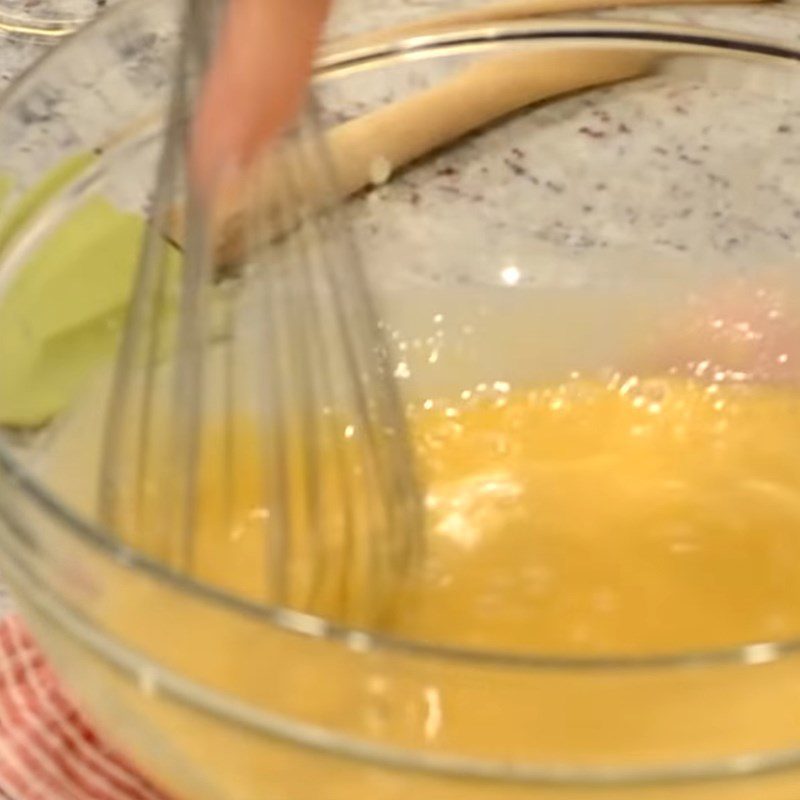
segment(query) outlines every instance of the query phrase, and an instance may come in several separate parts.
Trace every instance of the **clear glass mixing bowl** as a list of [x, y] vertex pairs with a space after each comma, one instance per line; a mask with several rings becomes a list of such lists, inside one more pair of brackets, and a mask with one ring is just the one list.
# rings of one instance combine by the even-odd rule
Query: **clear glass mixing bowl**
[[[139, 210], [147, 201], [175, 34], [176, 2], [137, 0], [119, 6], [49, 55], [6, 94], [0, 107], [0, 406], [4, 423], [0, 451], [0, 565], [22, 609], [60, 673], [107, 732], [180, 797], [195, 800], [350, 800], [533, 798], [672, 800], [795, 800], [800, 794], [800, 663], [796, 638], [676, 652], [579, 658], [447, 648], [342, 629], [312, 617], [260, 606], [170, 572], [116, 542], [97, 526], [78, 487], [97, 443], [101, 406], [66, 472], [44, 479], [48, 448], [92, 377], [112, 359], [137, 239], [108, 207]], [[653, 340], [719, 276], [745, 276], [757, 288], [765, 274], [790, 274], [797, 264], [800, 215], [798, 50], [711, 31], [573, 21], [474, 29], [326, 55], [319, 66], [318, 91], [331, 124], [438, 85], [485, 59], [577, 58], [632, 59], [640, 65], [630, 79], [521, 110], [412, 165], [349, 203], [361, 249], [396, 329], [398, 375], [410, 396], [482, 383], [498, 391], [521, 375], [543, 381], [617, 365], [633, 336]], [[428, 108], [401, 137], [443, 120]], [[567, 67], [540, 60], [534, 74], [550, 79]], [[520, 70], [490, 83], [489, 94], [525, 78]], [[377, 177], [387, 177], [386, 147], [376, 143]]]

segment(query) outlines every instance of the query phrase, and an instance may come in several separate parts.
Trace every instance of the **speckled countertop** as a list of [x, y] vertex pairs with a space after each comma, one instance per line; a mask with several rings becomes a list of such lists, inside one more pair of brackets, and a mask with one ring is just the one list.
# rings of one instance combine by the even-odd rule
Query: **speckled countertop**
[[[596, 14], [600, 16], [636, 20], [647, 19], [685, 24], [704, 24], [729, 30], [772, 37], [787, 41], [800, 39], [800, 3], [792, 0], [781, 4], [767, 3], [756, 6], [703, 7], [671, 5], [667, 4], [662, 8], [633, 9], [623, 6]], [[420, 16], [454, 9], [482, 5], [481, 0], [396, 0], [392, 4], [382, 0], [339, 0], [333, 23], [337, 31], [355, 31], [381, 27]]]
[[[673, 6], [645, 9], [618, 8], [602, 12], [599, 16], [639, 20], [648, 19], [669, 22], [703, 24], [721, 28], [777, 38], [785, 41], [800, 40], [800, 3], [792, 0], [781, 4], [766, 3], [756, 6], [739, 6], [707, 8]], [[389, 4], [385, 0], [338, 0], [331, 27], [336, 33], [353, 32], [386, 26], [425, 15], [479, 4], [479, 0], [395, 0]], [[54, 19], [66, 18], [72, 14], [84, 16], [95, 6], [112, 6], [117, 0], [0, 0], [0, 24], [5, 16], [24, 21], [27, 15], [45, 16]], [[0, 29], [0, 91], [23, 69], [48, 48], [34, 39], [5, 35]]]
[[[373, 206], [365, 202], [360, 221], [372, 258], [391, 274], [411, 272], [434, 279], [446, 267], [450, 275], [495, 276], [505, 262], [521, 267], [534, 262], [537, 281], [550, 263], [558, 264], [557, 279], [570, 281], [590, 262], [624, 263], [629, 258], [640, 258], [643, 245], [666, 260], [794, 261], [800, 251], [800, 193], [794, 180], [800, 157], [799, 125], [794, 75], [782, 83], [774, 71], [732, 66], [710, 77], [704, 64], [699, 76], [648, 77], [632, 87], [614, 86], [554, 104], [537, 112], [536, 119], [516, 118], [397, 177]], [[603, 17], [703, 25], [788, 41], [800, 41], [800, 0], [783, 3], [612, 9], [601, 12]], [[377, 28], [445, 10], [479, 4], [476, 0], [339, 0], [331, 25], [335, 34]], [[417, 77], [401, 70], [396, 80], [384, 72], [355, 86], [336, 109], [346, 116], [361, 113], [370, 97], [385, 100], [401, 97]], [[0, 89], [47, 48], [39, 41], [0, 35]], [[0, 22], [7, 7], [47, 8], [47, 0], [0, 0]], [[397, 240], [416, 246], [411, 267], [407, 249], [396, 247]], [[42, 121], [38, 121], [39, 138], [53, 137]], [[57, 0], [62, 11], [72, 0]], [[92, 68], [90, 86], [98, 81]], [[475, 225], [476, 212], [485, 224]]]
[[[667, 260], [695, 259], [747, 262], [755, 257], [777, 263], [796, 259], [800, 249], [800, 193], [794, 179], [800, 158], [800, 139], [794, 75], [782, 85], [774, 74], [743, 66], [697, 82], [696, 76], [649, 78], [633, 88], [617, 86], [562, 101], [538, 112], [535, 119], [518, 118], [397, 177], [372, 207], [366, 202], [361, 215], [362, 233], [373, 258], [387, 272], [437, 277], [445, 264], [450, 275], [495, 276], [504, 263], [535, 262], [538, 281], [552, 262], [558, 280], [578, 279], [587, 262], [625, 263], [628, 258], [640, 258], [643, 245]], [[724, 6], [621, 7], [601, 12], [603, 17], [703, 25], [788, 41], [800, 41], [800, 0], [787, 2]], [[479, 4], [475, 0], [338, 0], [331, 28], [336, 33], [373, 29], [445, 10]], [[47, 48], [38, 41], [0, 35], [0, 89]], [[336, 109], [348, 115], [360, 113], [370, 98], [393, 99], [409, 88], [382, 73], [370, 83], [368, 78]], [[32, 0], [0, 0], [0, 21], [5, 8], [21, 8]], [[395, 246], [398, 239], [416, 247], [411, 267], [407, 249]], [[73, 0], [57, 0], [62, 11]], [[39, 122], [42, 137], [52, 136]], [[518, 212], [511, 225], [509, 209]], [[477, 212], [485, 224], [474, 224]], [[47, 7], [46, 0], [31, 7]]]

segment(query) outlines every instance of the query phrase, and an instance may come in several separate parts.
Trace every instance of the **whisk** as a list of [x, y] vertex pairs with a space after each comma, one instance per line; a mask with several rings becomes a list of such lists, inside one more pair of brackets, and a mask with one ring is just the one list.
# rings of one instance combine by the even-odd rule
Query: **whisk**
[[[265, 603], [320, 614], [353, 623], [370, 623], [384, 611], [397, 586], [419, 559], [422, 531], [422, 507], [403, 408], [384, 331], [343, 209], [318, 112], [312, 103], [289, 134], [215, 198], [201, 197], [193, 188], [185, 157], [192, 113], [211, 55], [223, 3], [218, 0], [186, 0], [184, 24], [156, 183], [131, 304], [112, 381], [99, 491], [100, 519], [127, 542], [187, 577], [211, 581]], [[223, 259], [225, 207], [233, 191], [241, 209], [241, 251], [235, 260]], [[248, 538], [244, 569], [215, 570], [220, 540]], [[177, 208], [183, 212], [183, 253], [169, 243]]]

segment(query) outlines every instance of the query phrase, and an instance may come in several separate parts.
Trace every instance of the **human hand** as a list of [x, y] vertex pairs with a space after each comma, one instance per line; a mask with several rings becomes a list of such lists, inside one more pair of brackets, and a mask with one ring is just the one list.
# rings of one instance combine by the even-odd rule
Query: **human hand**
[[191, 158], [191, 173], [200, 188], [213, 187], [226, 173], [246, 165], [260, 149], [274, 139], [299, 111], [311, 73], [313, 56], [332, 0], [230, 0], [215, 56], [204, 86], [194, 124]]

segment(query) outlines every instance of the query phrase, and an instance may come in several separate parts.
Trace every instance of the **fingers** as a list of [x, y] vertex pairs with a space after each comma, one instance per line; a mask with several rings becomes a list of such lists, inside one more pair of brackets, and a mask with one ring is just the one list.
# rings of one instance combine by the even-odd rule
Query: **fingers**
[[191, 173], [200, 189], [211, 189], [225, 173], [239, 168], [251, 160], [258, 150], [279, 134], [297, 113], [303, 101], [315, 51], [331, 0], [230, 0], [215, 57], [204, 87], [194, 124], [191, 153]]
[[764, 274], [757, 279], [752, 276], [714, 281], [700, 293], [693, 296], [661, 322], [654, 340], [631, 367], [634, 372], [668, 371], [712, 381], [794, 383], [800, 382], [800, 363], [797, 344], [800, 339], [800, 325], [797, 314], [796, 287], [777, 271], [764, 270]]

